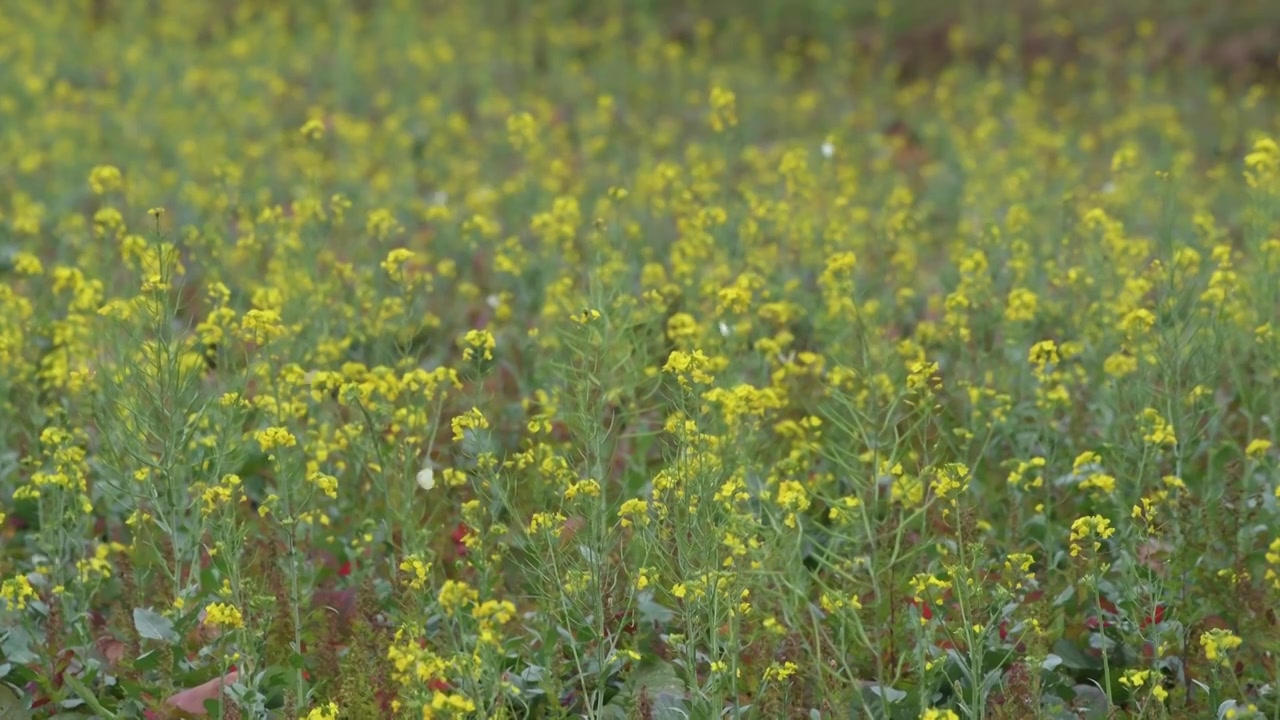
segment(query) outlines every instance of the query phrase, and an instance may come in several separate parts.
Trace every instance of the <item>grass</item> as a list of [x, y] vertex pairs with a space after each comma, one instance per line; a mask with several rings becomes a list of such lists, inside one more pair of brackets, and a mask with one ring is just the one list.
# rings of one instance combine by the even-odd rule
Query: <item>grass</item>
[[0, 25], [0, 322], [0, 707], [5, 717], [444, 718], [1280, 718], [1275, 690], [1280, 550], [1278, 495], [1280, 178], [1276, 94], [1259, 7], [1247, 4], [1016, 4], [1015, 13], [945, 12], [928, 3], [760, 5], [750, 12], [662, 3], [112, 3], [12, 4]]

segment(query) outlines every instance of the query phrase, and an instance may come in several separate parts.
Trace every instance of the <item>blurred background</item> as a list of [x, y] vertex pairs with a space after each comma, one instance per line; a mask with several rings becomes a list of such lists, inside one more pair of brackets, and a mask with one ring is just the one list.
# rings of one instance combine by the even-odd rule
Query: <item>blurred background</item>
[[[895, 63], [904, 79], [937, 71], [960, 58], [979, 61], [1011, 53], [1031, 64], [1037, 59], [1106, 61], [1130, 54], [1165, 70], [1209, 70], [1235, 83], [1274, 82], [1280, 78], [1280, 3], [1264, 0], [965, 0], [754, 0], [484, 0], [466, 4], [492, 22], [495, 31], [517, 35], [557, 32], [557, 28], [620, 22], [632, 33], [659, 28], [673, 42], [692, 43], [701, 36], [714, 38], [727, 51], [775, 53], [801, 52], [816, 42], [833, 51], [867, 53]], [[129, 22], [141, 27], [171, 4], [158, 0], [89, 0], [91, 23]], [[253, 12], [277, 6], [272, 0], [210, 0], [201, 4], [208, 38], [230, 31]], [[389, 0], [322, 0], [312, 3], [290, 3], [300, 27], [328, 13], [337, 15], [353, 7], [373, 14], [387, 5], [406, 6]], [[427, 9], [451, 13], [457, 8], [453, 0], [428, 0], [413, 4], [413, 15]]]
[[957, 51], [977, 61], [1010, 51], [1030, 62], [1046, 57], [1062, 63], [1090, 54], [1100, 59], [1130, 53], [1169, 69], [1201, 66], [1243, 83], [1280, 78], [1280, 4], [1263, 0], [1008, 0], [770, 0], [752, 2], [656, 0], [620, 1], [565, 0], [550, 3], [510, 2], [506, 4], [534, 16], [543, 10], [550, 17], [594, 18], [599, 21], [615, 13], [638, 13], [662, 24], [673, 39], [693, 39], [700, 21], [710, 21], [716, 33], [729, 39], [754, 35], [741, 32], [742, 26], [759, 33], [774, 51], [794, 50], [815, 39], [835, 50], [850, 44], [897, 61], [906, 77], [936, 71], [956, 60]]

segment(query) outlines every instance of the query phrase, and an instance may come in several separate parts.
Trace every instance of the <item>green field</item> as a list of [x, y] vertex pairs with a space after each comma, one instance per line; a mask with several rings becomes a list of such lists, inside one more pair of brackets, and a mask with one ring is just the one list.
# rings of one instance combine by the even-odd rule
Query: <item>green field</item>
[[1280, 37], [1269, 2], [939, 2], [395, 1], [9, 1], [0, 7], [0, 718], [604, 719], [1280, 718], [1280, 427]]

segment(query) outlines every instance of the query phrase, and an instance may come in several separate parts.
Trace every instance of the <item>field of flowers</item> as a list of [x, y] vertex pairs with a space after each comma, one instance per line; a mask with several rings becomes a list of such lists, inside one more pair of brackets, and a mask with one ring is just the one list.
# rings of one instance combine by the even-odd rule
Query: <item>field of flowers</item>
[[1280, 427], [1280, 124], [1274, 66], [1201, 62], [1193, 36], [1155, 16], [1109, 23], [1062, 0], [1015, 29], [972, 17], [942, 28], [928, 58], [894, 42], [914, 3], [867, 2], [793, 33], [794, 15], [699, 14], [652, 2], [123, 2], [4, 2], [0, 39], [0, 718], [593, 718], [1280, 718]]

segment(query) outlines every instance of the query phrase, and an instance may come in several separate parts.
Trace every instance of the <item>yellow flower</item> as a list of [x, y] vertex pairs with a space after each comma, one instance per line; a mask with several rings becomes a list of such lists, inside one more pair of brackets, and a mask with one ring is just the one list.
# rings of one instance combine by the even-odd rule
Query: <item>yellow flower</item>
[[260, 345], [264, 345], [286, 334], [287, 330], [281, 323], [281, 316], [277, 310], [265, 310], [256, 308], [248, 311], [242, 316], [240, 327], [236, 332], [237, 336], [246, 341]]
[[0, 585], [0, 599], [9, 610], [22, 610], [26, 608], [29, 600], [35, 599], [37, 595], [26, 575], [18, 575], [11, 578], [5, 579]]
[[890, 496], [893, 501], [900, 502], [910, 506], [918, 506], [924, 501], [925, 484], [918, 478], [903, 474], [899, 468], [899, 472], [893, 473], [893, 479], [890, 486]]
[[1228, 630], [1217, 628], [1201, 634], [1199, 641], [1204, 651], [1206, 659], [1224, 665], [1228, 663], [1226, 655], [1242, 645], [1242, 639]]
[[487, 330], [473, 330], [466, 333], [461, 342], [464, 349], [463, 356], [464, 360], [472, 360], [478, 356], [484, 360], [493, 360], [493, 351], [496, 347], [496, 341], [494, 335]]
[[1158, 411], [1152, 408], [1146, 408], [1140, 415], [1138, 419], [1142, 422], [1146, 429], [1144, 435], [1144, 441], [1149, 444], [1158, 447], [1166, 446], [1173, 447], [1177, 445], [1177, 436], [1171, 425], [1164, 419]]
[[771, 664], [765, 670], [763, 674], [763, 680], [767, 682], [771, 680], [778, 681], [782, 681], [794, 675], [798, 672], [799, 668], [793, 661], [786, 661], [780, 664], [776, 662]]
[[323, 137], [325, 130], [325, 125], [320, 119], [312, 118], [307, 121], [300, 127], [299, 132], [303, 137], [309, 140], [317, 140]]
[[371, 211], [368, 215], [366, 221], [366, 231], [376, 239], [382, 240], [399, 233], [403, 230], [392, 211], [385, 208], [379, 208]]
[[269, 452], [278, 447], [294, 447], [297, 443], [296, 439], [290, 431], [282, 427], [269, 427], [255, 433], [255, 437], [264, 452]]
[[538, 124], [534, 117], [528, 112], [520, 112], [507, 118], [506, 124], [508, 139], [512, 147], [518, 151], [529, 149], [535, 146], [537, 142]]
[[1028, 355], [1029, 362], [1035, 367], [1038, 372], [1043, 373], [1049, 365], [1057, 364], [1060, 359], [1057, 344], [1052, 340], [1046, 340], [1035, 343], [1031, 348]]
[[452, 715], [465, 716], [476, 711], [476, 704], [461, 693], [448, 693], [438, 690], [433, 693], [431, 703], [423, 708], [423, 720], [433, 720], [438, 717], [442, 717], [442, 713]]
[[910, 365], [906, 383], [907, 390], [928, 392], [931, 384], [937, 386], [938, 381], [934, 378], [939, 368], [938, 363], [934, 362], [917, 361]]
[[337, 494], [338, 482], [336, 477], [325, 473], [315, 472], [308, 475], [307, 480], [317, 488], [323, 494], [331, 499], [337, 499]]
[[588, 497], [599, 497], [601, 490], [599, 483], [593, 479], [588, 479], [572, 483], [564, 490], [564, 496], [565, 500], [570, 501], [575, 499], [580, 495], [584, 495]]
[[784, 520], [785, 525], [792, 528], [796, 528], [796, 513], [804, 511], [810, 506], [811, 502], [806, 489], [799, 481], [788, 480], [779, 483], [776, 498], [777, 504], [782, 508], [789, 511]]
[[406, 264], [416, 259], [418, 254], [413, 251], [405, 248], [396, 248], [389, 251], [385, 259], [380, 263], [380, 267], [394, 280], [401, 281], [405, 280], [404, 268]]
[[339, 716], [339, 708], [337, 704], [333, 702], [328, 703], [312, 708], [307, 715], [301, 717], [300, 720], [338, 720]]
[[1250, 441], [1246, 449], [1246, 456], [1257, 459], [1264, 456], [1269, 451], [1272, 446], [1272, 442], [1265, 439], [1255, 439]]
[[562, 526], [566, 519], [565, 515], [558, 513], [544, 512], [540, 512], [535, 514], [531, 517], [527, 532], [532, 535], [547, 529], [551, 529]]
[[1123, 378], [1137, 371], [1138, 367], [1138, 359], [1132, 355], [1122, 352], [1118, 352], [1109, 356], [1104, 360], [1103, 367], [1103, 371], [1108, 375], [1117, 379]]
[[1028, 322], [1034, 320], [1038, 307], [1038, 296], [1030, 290], [1025, 288], [1016, 288], [1009, 293], [1006, 303], [1005, 316], [1009, 322]]
[[844, 496], [838, 500], [828, 509], [828, 518], [840, 525], [848, 525], [856, 521], [857, 515], [852, 511], [862, 506], [862, 502], [858, 497], [852, 496]]
[[639, 570], [636, 581], [636, 590], [644, 590], [652, 584], [653, 580], [653, 576], [655, 572], [652, 568], [644, 567]]
[[1252, 151], [1245, 156], [1245, 176], [1248, 183], [1251, 187], [1262, 187], [1268, 184], [1280, 174], [1280, 148], [1275, 141], [1268, 137], [1262, 137], [1254, 143]]
[[602, 316], [599, 310], [591, 308], [583, 308], [583, 309], [570, 315], [569, 318], [572, 322], [578, 325], [586, 325], [596, 320], [599, 320]]
[[124, 182], [121, 172], [117, 167], [108, 165], [94, 167], [90, 172], [89, 181], [90, 188], [94, 194], [101, 195], [120, 188]]
[[226, 603], [211, 603], [205, 606], [205, 624], [215, 627], [233, 628], [242, 628], [244, 624], [242, 615], [239, 609], [233, 605]]
[[910, 581], [915, 600], [920, 603], [931, 602], [936, 605], [942, 605], [942, 593], [953, 586], [949, 580], [940, 579], [931, 574], [925, 573], [915, 574]]
[[1128, 669], [1120, 679], [1119, 682], [1127, 687], [1134, 689], [1142, 687], [1147, 681], [1151, 674], [1151, 670]]
[[736, 96], [733, 91], [717, 86], [711, 88], [709, 95], [709, 123], [713, 131], [719, 133], [730, 127], [736, 126], [738, 121], [736, 110]]
[[1156, 318], [1152, 312], [1146, 309], [1139, 308], [1130, 312], [1123, 317], [1119, 324], [1119, 329], [1132, 339], [1142, 336], [1154, 326]]
[[1110, 495], [1115, 491], [1116, 485], [1116, 479], [1111, 475], [1100, 473], [1092, 473], [1080, 482], [1080, 489], [1090, 489], [1097, 490], [1100, 495]]
[[478, 408], [473, 407], [464, 414], [454, 417], [451, 421], [451, 427], [453, 434], [453, 441], [458, 442], [464, 440], [466, 430], [475, 430], [488, 429], [490, 426], [488, 421], [483, 414]]
[[714, 379], [708, 370], [711, 360], [700, 350], [695, 350], [689, 353], [674, 349], [670, 354], [662, 370], [675, 375], [682, 386], [688, 387], [690, 380], [694, 383], [703, 384], [709, 384]]
[[970, 480], [970, 472], [969, 467], [961, 463], [949, 463], [937, 470], [933, 488], [935, 496], [939, 499], [953, 499], [955, 495], [962, 493], [968, 488]]
[[474, 603], [478, 597], [477, 591], [469, 586], [465, 581], [454, 580], [450, 579], [444, 582], [436, 598], [446, 615], [452, 616], [464, 605], [468, 603]]
[[648, 504], [646, 500], [637, 498], [633, 498], [624, 502], [619, 510], [620, 523], [622, 527], [630, 527], [634, 522], [638, 522], [642, 525], [647, 525], [650, 519], [648, 513]]
[[1110, 538], [1115, 532], [1115, 528], [1111, 526], [1110, 520], [1100, 515], [1079, 517], [1072, 523], [1070, 537], [1070, 553], [1072, 557], [1079, 556], [1084, 549], [1079, 542], [1090, 537], [1096, 538], [1091, 547], [1095, 551], [1101, 547], [1100, 540]]
[[43, 265], [37, 256], [28, 252], [19, 252], [14, 254], [12, 261], [14, 272], [20, 275], [27, 276], [36, 276], [41, 275], [44, 271]]

